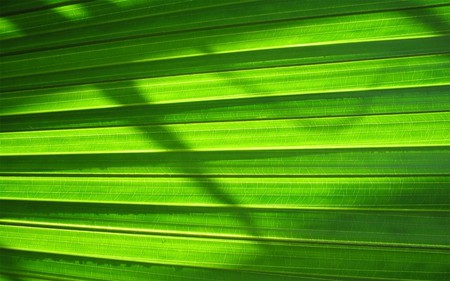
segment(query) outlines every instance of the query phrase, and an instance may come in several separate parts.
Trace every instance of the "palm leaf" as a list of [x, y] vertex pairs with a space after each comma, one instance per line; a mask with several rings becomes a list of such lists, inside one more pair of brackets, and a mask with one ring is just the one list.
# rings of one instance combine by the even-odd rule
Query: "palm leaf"
[[0, 100], [0, 280], [430, 280], [445, 280], [450, 274], [449, 204], [450, 160], [450, 2], [437, 0], [423, 1], [327, 1], [231, 1], [162, 1], [158, 0], [56, 1], [1, 1], [0, 24], [1, 55]]

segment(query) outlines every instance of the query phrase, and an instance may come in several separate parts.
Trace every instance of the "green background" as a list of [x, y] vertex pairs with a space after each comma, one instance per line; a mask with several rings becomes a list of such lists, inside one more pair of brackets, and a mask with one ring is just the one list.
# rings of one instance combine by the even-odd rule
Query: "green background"
[[450, 278], [450, 2], [427, 0], [278, 0], [101, 0], [97, 1], [35, 0], [22, 1], [2, 0], [0, 6], [0, 280], [197, 280], [445, 280]]

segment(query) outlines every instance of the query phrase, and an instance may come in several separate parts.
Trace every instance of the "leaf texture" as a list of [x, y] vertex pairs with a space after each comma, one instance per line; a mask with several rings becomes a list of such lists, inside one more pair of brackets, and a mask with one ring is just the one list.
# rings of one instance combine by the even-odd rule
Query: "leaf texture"
[[450, 171], [450, 2], [440, 0], [418, 1], [407, 0], [329, 1], [204, 0], [12, 1], [0, 1], [0, 280], [120, 280], [229, 280], [446, 280], [450, 275]]

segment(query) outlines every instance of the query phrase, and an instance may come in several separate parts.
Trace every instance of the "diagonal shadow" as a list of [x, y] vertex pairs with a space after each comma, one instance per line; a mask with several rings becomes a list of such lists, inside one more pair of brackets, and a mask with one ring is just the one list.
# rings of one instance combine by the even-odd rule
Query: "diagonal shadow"
[[[107, 87], [98, 86], [106, 96], [113, 100], [118, 104], [128, 104], [132, 103], [137, 104], [145, 104], [150, 102], [143, 98], [140, 94], [132, 82], [129, 81], [124, 84], [124, 92], [119, 95], [115, 93], [111, 93]], [[157, 129], [161, 138], [157, 137], [151, 138], [147, 137], [149, 140], [157, 143], [162, 147], [169, 150], [178, 150], [189, 151], [190, 149], [177, 135], [162, 125], [152, 125], [153, 129]], [[221, 190], [218, 184], [211, 178], [206, 179], [204, 178], [191, 177], [197, 182], [198, 186], [204, 189], [208, 192], [213, 195], [221, 202], [226, 205], [237, 207], [239, 206], [239, 202], [232, 196]], [[238, 217], [246, 227], [250, 235], [257, 237], [259, 236], [256, 225], [254, 225], [249, 215], [243, 211], [238, 214]], [[201, 175], [205, 173], [200, 168], [191, 166], [188, 171], [184, 170], [187, 176], [190, 174]], [[134, 127], [146, 136], [150, 136], [152, 135], [149, 127], [143, 126]], [[183, 154], [179, 154], [179, 160], [187, 163], [192, 162]], [[148, 123], [159, 123], [158, 120], [150, 119]], [[169, 140], [170, 146], [168, 142], [162, 140]]]
[[[105, 96], [113, 100], [118, 104], [124, 105], [132, 103], [137, 104], [145, 104], [149, 102], [142, 97], [131, 81], [126, 81], [124, 84], [126, 91], [119, 96], [111, 92], [100, 84], [98, 88], [102, 90]], [[159, 131], [161, 138], [149, 138], [149, 140], [157, 143], [169, 150], [184, 150], [188, 151], [190, 148], [175, 134], [164, 126], [158, 125], [154, 125], [153, 128], [155, 128]], [[201, 181], [194, 177], [199, 187], [204, 189], [208, 192], [213, 195], [221, 202], [226, 205], [237, 207], [239, 204], [232, 196], [222, 191], [216, 182], [211, 178], [208, 180], [203, 179]], [[246, 213], [241, 211], [235, 213], [237, 217], [243, 224], [246, 228], [249, 235], [256, 237], [260, 235], [250, 216]], [[146, 136], [151, 136], [150, 131], [146, 127], [140, 126], [135, 128]], [[189, 172], [198, 175], [202, 175], [203, 171], [199, 168], [195, 167], [190, 167]], [[169, 140], [170, 145], [163, 141], [161, 139]], [[9, 262], [9, 266], [12, 268], [16, 265]], [[150, 123], [157, 122], [157, 120], [149, 120]], [[181, 159], [181, 160], [189, 162], [189, 159]], [[179, 156], [183, 158], [184, 153]], [[15, 281], [19, 279], [11, 279]]]
[[[129, 81], [123, 81], [124, 92], [118, 95], [106, 87], [102, 87], [102, 83], [96, 86], [103, 91], [104, 95], [117, 103], [121, 105], [134, 104], [147, 104], [150, 102], [142, 97], [133, 83]], [[155, 125], [152, 127], [157, 129], [161, 138], [149, 138], [150, 141], [153, 141], [159, 144], [164, 148], [170, 150], [189, 150], [190, 148], [174, 133], [169, 130], [164, 126], [160, 125]], [[206, 181], [204, 179], [196, 181], [200, 186], [215, 196], [224, 204], [232, 206], [238, 206], [239, 204], [232, 196], [222, 191], [219, 186], [215, 183], [213, 179]], [[253, 236], [258, 236], [257, 228], [253, 225], [249, 216], [245, 214], [240, 214], [239, 218], [244, 224], [248, 226], [248, 232]], [[47, 9], [49, 20], [59, 22], [70, 26], [71, 22], [67, 19], [58, 14], [51, 9]], [[150, 136], [149, 131], [146, 126], [135, 127], [146, 136]], [[198, 175], [204, 174], [200, 168], [190, 167], [189, 172]], [[43, 1], [36, 0], [33, 4], [37, 6], [43, 6], [47, 4]], [[115, 9], [120, 10], [119, 7], [115, 6], [107, 1], [102, 2], [111, 4], [111, 10]], [[149, 119], [147, 123], [159, 123], [157, 119]], [[94, 17], [98, 11], [89, 11]], [[170, 145], [160, 139], [169, 140]], [[17, 26], [21, 27], [21, 22], [17, 22]], [[180, 159], [187, 162], [190, 159]]]

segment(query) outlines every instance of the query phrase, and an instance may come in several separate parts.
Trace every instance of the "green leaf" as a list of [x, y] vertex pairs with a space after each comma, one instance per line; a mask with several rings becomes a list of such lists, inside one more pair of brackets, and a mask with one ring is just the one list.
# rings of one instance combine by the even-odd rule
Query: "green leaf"
[[448, 1], [378, 0], [359, 1], [233, 0], [203, 0], [13, 1], [1, 1], [0, 38], [0, 280], [170, 281], [299, 280], [446, 280], [450, 274], [450, 200], [450, 6]]

